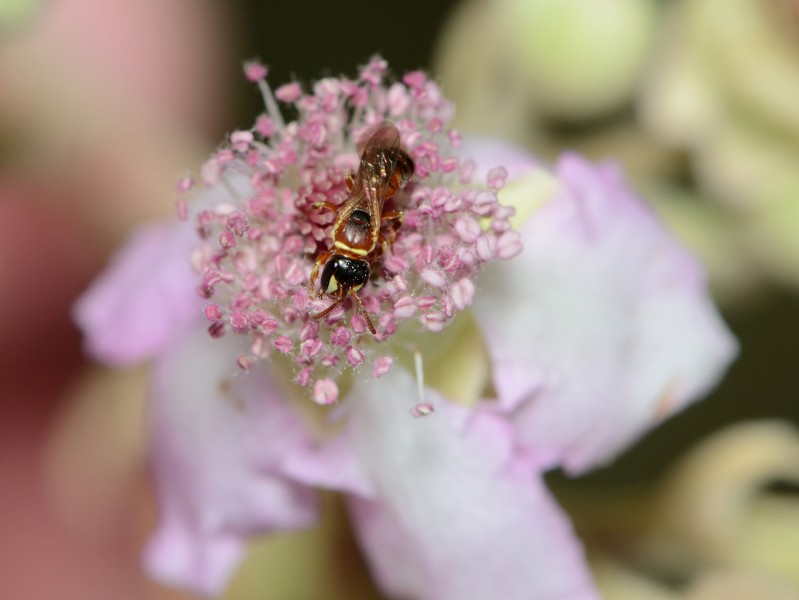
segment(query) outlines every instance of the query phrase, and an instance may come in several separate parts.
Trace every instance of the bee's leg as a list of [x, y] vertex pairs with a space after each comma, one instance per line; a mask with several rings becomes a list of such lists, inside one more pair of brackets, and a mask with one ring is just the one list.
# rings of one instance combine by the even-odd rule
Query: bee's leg
[[376, 331], [369, 315], [362, 301], [359, 296], [355, 293], [352, 294], [359, 306], [360, 311], [364, 317], [368, 327], [372, 335], [376, 335]]
[[338, 211], [340, 207], [330, 202], [323, 201], [319, 201], [311, 204], [311, 208], [316, 209], [323, 209], [331, 211]]
[[379, 243], [382, 247], [383, 253], [387, 249], [393, 250], [393, 244], [396, 238], [397, 232], [401, 225], [405, 214], [401, 211], [389, 211], [382, 214], [381, 219], [381, 226], [386, 229], [380, 231]]
[[355, 181], [355, 177], [353, 173], [351, 172], [347, 172], [345, 176], [345, 184], [347, 188], [348, 192], [351, 192], [354, 186]]
[[378, 240], [372, 255], [373, 259], [376, 260], [380, 258], [386, 251], [389, 247], [390, 243], [382, 230], [378, 235]]
[[381, 223], [388, 221], [398, 221], [397, 226], [398, 228], [401, 224], [404, 217], [404, 212], [397, 210], [383, 212], [381, 216]]
[[388, 250], [393, 250], [393, 246], [396, 236], [396, 229], [389, 229], [386, 231], [380, 231], [378, 238], [377, 243], [373, 252], [373, 259], [376, 260], [383, 256]]
[[[320, 267], [327, 262], [334, 253], [333, 248], [324, 252], [318, 256], [316, 260], [312, 271], [310, 277], [310, 290], [312, 294], [313, 292], [318, 272]], [[319, 295], [320, 297], [323, 292], [320, 288]]]

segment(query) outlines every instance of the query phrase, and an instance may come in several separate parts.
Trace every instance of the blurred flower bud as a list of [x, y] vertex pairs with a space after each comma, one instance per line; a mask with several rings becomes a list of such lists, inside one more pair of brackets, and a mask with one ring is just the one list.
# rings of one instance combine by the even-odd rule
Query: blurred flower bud
[[570, 0], [505, 0], [498, 2], [472, 0], [461, 5], [453, 15], [443, 33], [437, 54], [436, 69], [448, 94], [456, 101], [460, 126], [527, 141], [523, 136], [536, 129], [532, 121], [537, 118], [565, 121], [582, 121], [603, 116], [622, 107], [629, 100], [646, 64], [656, 25], [657, 4], [651, 0], [613, 0], [599, 4]]
[[617, 600], [709, 600], [719, 598], [739, 600], [796, 600], [799, 589], [799, 506], [795, 494], [782, 492], [772, 484], [795, 485], [799, 478], [799, 436], [795, 427], [783, 421], [766, 420], [737, 423], [707, 437], [680, 459], [658, 485], [643, 490], [636, 487], [609, 494], [586, 494], [584, 490], [566, 500], [583, 538], [587, 539], [594, 573], [605, 597]]
[[604, 2], [585, 2], [581, 0], [506, 0], [500, 4], [501, 18], [499, 22], [510, 50], [511, 66], [516, 75], [526, 79], [531, 99], [542, 112], [555, 119], [578, 120], [594, 118], [620, 108], [630, 96], [642, 72], [654, 34], [657, 11], [656, 3], [650, 0], [612, 0]]
[[688, 152], [690, 170], [696, 178], [700, 194], [722, 205], [736, 225], [737, 242], [761, 271], [784, 282], [799, 283], [799, 248], [795, 233], [799, 220], [795, 201], [799, 191], [799, 103], [799, 47], [796, 35], [798, 3], [777, 0], [728, 3], [717, 0], [678, 1], [670, 5], [660, 52], [640, 97], [639, 112], [645, 126], [659, 141]]
[[41, 1], [37, 0], [4, 0], [0, 5], [0, 30], [8, 30], [19, 26], [27, 20], [41, 5]]

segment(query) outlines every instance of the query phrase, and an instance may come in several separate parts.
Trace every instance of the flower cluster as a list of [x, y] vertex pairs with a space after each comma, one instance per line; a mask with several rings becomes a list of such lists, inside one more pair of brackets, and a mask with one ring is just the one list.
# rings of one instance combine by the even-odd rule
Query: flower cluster
[[[357, 80], [322, 79], [306, 94], [296, 82], [282, 86], [273, 93], [265, 81], [266, 69], [255, 63], [247, 65], [246, 74], [260, 86], [267, 109], [250, 130], [233, 132], [229, 145], [216, 152], [203, 168], [204, 191], [179, 201], [179, 215], [192, 219], [203, 244], [194, 252], [194, 266], [201, 274], [198, 293], [211, 301], [204, 308], [211, 336], [220, 337], [227, 331], [250, 336], [249, 348], [236, 359], [245, 371], [274, 352], [290, 356], [296, 366], [295, 383], [313, 387], [313, 399], [325, 405], [339, 398], [335, 380], [344, 366], [355, 368], [371, 362], [372, 377], [380, 377], [391, 367], [392, 356], [379, 353], [380, 343], [388, 340], [405, 321], [417, 319], [423, 328], [436, 333], [473, 301], [477, 268], [489, 260], [511, 258], [521, 251], [520, 235], [509, 224], [515, 209], [498, 203], [497, 194], [508, 173], [501, 167], [491, 170], [482, 185], [468, 185], [475, 165], [453, 154], [460, 141], [458, 134], [446, 127], [453, 110], [436, 85], [420, 72], [407, 73], [401, 82], [385, 85], [386, 62], [377, 58], [363, 68]], [[347, 199], [346, 175], [358, 169], [357, 143], [372, 129], [389, 119], [397, 125], [404, 147], [415, 164], [415, 175], [395, 206], [404, 216], [390, 249], [373, 270], [372, 280], [358, 293], [367, 312], [376, 316], [377, 332], [372, 337], [363, 316], [344, 302], [319, 322], [311, 317], [331, 301], [316, 293], [308, 279], [317, 256], [332, 246], [331, 229], [337, 214], [317, 209], [321, 203], [341, 207]], [[295, 121], [284, 123], [278, 100], [298, 114]], [[221, 186], [233, 191], [217, 199], [214, 191]], [[192, 182], [184, 181], [181, 189], [189, 191]]]

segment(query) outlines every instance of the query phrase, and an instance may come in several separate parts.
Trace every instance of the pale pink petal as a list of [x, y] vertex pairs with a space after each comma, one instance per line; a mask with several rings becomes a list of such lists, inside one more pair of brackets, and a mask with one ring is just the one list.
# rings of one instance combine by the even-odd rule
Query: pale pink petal
[[486, 271], [473, 309], [485, 336], [493, 364], [494, 382], [501, 406], [515, 415], [520, 443], [545, 467], [561, 465], [574, 473], [607, 461], [653, 424], [701, 396], [715, 384], [735, 354], [736, 345], [710, 299], [701, 268], [624, 185], [617, 170], [609, 165], [596, 167], [575, 156], [565, 156], [556, 169], [564, 191], [532, 216], [523, 229], [524, 252], [516, 258]]
[[320, 448], [309, 448], [305, 451], [294, 452], [286, 458], [282, 471], [293, 479], [311, 486], [348, 492], [365, 497], [375, 497], [376, 490], [364, 471], [352, 447], [352, 441], [349, 435], [340, 435]]
[[96, 358], [112, 365], [128, 365], [154, 356], [201, 315], [201, 301], [196, 292], [199, 276], [192, 271], [189, 263], [191, 250], [198, 245], [198, 239], [191, 226], [183, 222], [171, 222], [143, 227], [136, 231], [129, 242], [113, 257], [109, 266], [76, 303], [74, 311], [75, 320], [84, 333], [87, 352]]
[[596, 598], [580, 545], [567, 519], [552, 500], [539, 476], [513, 457], [513, 432], [504, 418], [472, 412], [452, 404], [428, 389], [426, 400], [435, 406], [436, 412], [417, 420], [408, 413], [417, 402], [415, 381], [399, 366], [379, 381], [358, 386], [352, 396], [349, 434], [354, 452], [373, 486], [375, 497], [352, 496], [351, 505], [355, 527], [378, 583], [390, 596], [423, 600], [552, 600], [587, 600]]
[[158, 497], [159, 525], [146, 550], [146, 565], [157, 579], [205, 594], [220, 593], [241, 558], [247, 538], [257, 533], [310, 526], [317, 515], [315, 497], [311, 489], [288, 479], [282, 472], [286, 457], [307, 451], [308, 439], [300, 417], [283, 401], [262, 364], [245, 374], [235, 371], [234, 359], [239, 341], [232, 337], [213, 341], [200, 328], [178, 340], [157, 362], [154, 375], [154, 397], [152, 413], [152, 466]]
[[508, 181], [522, 176], [534, 169], [541, 168], [540, 164], [530, 152], [501, 140], [474, 134], [463, 135], [462, 143], [458, 148], [458, 155], [465, 159], [472, 159], [476, 165], [473, 177], [475, 181], [485, 181], [491, 169], [501, 166], [508, 170]]

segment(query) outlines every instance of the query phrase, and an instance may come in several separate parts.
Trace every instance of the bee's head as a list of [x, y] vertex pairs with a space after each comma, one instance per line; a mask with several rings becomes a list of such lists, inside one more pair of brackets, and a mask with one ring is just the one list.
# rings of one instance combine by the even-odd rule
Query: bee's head
[[354, 259], [335, 253], [325, 265], [321, 277], [321, 288], [326, 294], [343, 297], [351, 292], [358, 292], [368, 280], [370, 276], [370, 270], [369, 263], [364, 260]]

